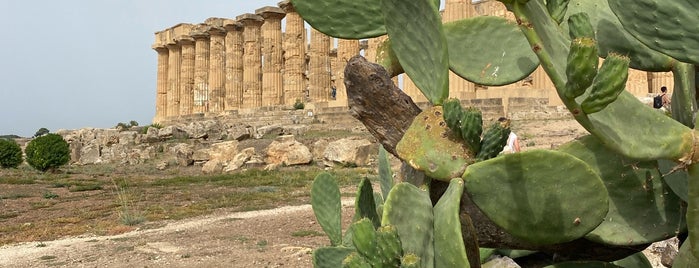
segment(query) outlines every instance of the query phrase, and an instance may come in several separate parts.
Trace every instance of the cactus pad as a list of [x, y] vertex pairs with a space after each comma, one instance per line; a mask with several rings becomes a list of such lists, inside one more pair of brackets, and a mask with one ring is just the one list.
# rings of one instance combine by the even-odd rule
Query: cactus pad
[[313, 181], [311, 192], [311, 203], [314, 213], [319, 224], [328, 236], [333, 246], [342, 244], [341, 210], [341, 198], [339, 188], [334, 178], [329, 173], [321, 173]]
[[431, 200], [427, 191], [422, 190], [411, 184], [403, 182], [395, 185], [389, 194], [385, 204], [382, 220], [382, 225], [392, 225], [396, 228], [404, 253], [413, 253], [420, 257], [421, 267], [433, 267], [434, 261], [434, 250], [433, 235], [434, 219]]
[[617, 0], [609, 2], [610, 7], [619, 19], [624, 28], [639, 40], [650, 48], [666, 54], [680, 61], [699, 65], [699, 31], [696, 31], [696, 27], [699, 23], [699, 19], [696, 15], [699, 8], [699, 3], [695, 1], [685, 0]]
[[490, 86], [497, 86], [510, 84], [519, 81], [532, 73], [539, 65], [538, 59], [531, 49], [526, 39], [519, 29], [516, 23], [500, 17], [488, 16], [482, 16], [443, 24], [447, 39], [450, 69], [455, 73], [465, 79], [478, 84]]
[[[437, 106], [449, 96], [449, 63], [446, 38], [442, 27], [441, 18], [436, 6], [431, 1], [425, 0], [412, 1], [394, 0], [380, 0], [385, 19], [386, 29], [391, 40], [391, 46], [404, 70], [429, 101]], [[379, 2], [374, 0], [373, 3]]]
[[316, 268], [333, 268], [342, 267], [343, 260], [349, 255], [356, 251], [352, 248], [342, 247], [321, 247], [314, 250], [312, 255], [313, 261], [313, 266]]
[[362, 218], [368, 218], [372, 223], [375, 228], [381, 225], [380, 218], [377, 212], [376, 208], [377, 208], [376, 204], [373, 190], [371, 182], [368, 178], [364, 178], [359, 184], [359, 188], [356, 194], [355, 201], [355, 217]]
[[349, 39], [360, 39], [380, 36], [386, 34], [386, 30], [384, 24], [384, 19], [380, 4], [374, 0], [291, 0], [292, 4], [297, 11], [303, 18], [307, 22], [314, 28], [321, 32], [334, 37]]
[[[466, 250], [462, 236], [461, 223], [459, 217], [459, 208], [461, 199], [463, 192], [463, 180], [458, 178], [451, 180], [448, 188], [438, 201], [434, 208], [434, 229], [435, 267], [469, 267], [469, 260], [466, 254]], [[476, 255], [475, 260], [480, 260]], [[476, 248], [475, 252], [479, 252]]]
[[653, 268], [653, 266], [642, 251], [634, 254], [623, 259], [612, 262], [612, 264], [622, 267], [646, 268]]
[[543, 150], [531, 150], [524, 152], [505, 155], [469, 166], [464, 175], [465, 189], [475, 204], [495, 223], [512, 235], [535, 244], [553, 244], [567, 242], [582, 237], [601, 223], [609, 208], [607, 191], [598, 175], [584, 162], [566, 153]]
[[565, 144], [558, 149], [574, 156], [589, 164], [603, 180], [609, 194], [609, 211], [605, 218], [604, 222], [586, 236], [587, 239], [603, 244], [616, 245], [637, 245], [654, 242], [666, 239], [674, 235], [683, 220], [680, 205], [680, 200], [663, 181], [655, 162], [639, 162], [627, 159], [606, 148], [593, 136], [586, 136], [580, 139]]
[[598, 261], [573, 261], [571, 262], [565, 262], [547, 266], [543, 267], [546, 268], [623, 268], [625, 267], [618, 266], [611, 263], [604, 262]]
[[396, 146], [396, 150], [401, 158], [414, 168], [423, 172], [427, 175], [435, 179], [446, 181], [462, 175], [467, 165], [473, 162], [473, 154], [461, 140], [447, 127], [442, 115], [442, 106], [435, 106], [427, 109], [420, 113], [415, 119], [401, 140]]
[[[621, 24], [610, 8], [607, 0], [571, 0], [569, 7], [569, 14], [573, 14], [583, 12], [589, 15], [591, 23], [597, 31], [596, 33], [600, 56], [605, 57], [610, 52], [614, 52], [621, 53], [628, 56], [631, 60], [630, 67], [635, 69], [647, 71], [662, 72], [670, 71], [673, 65], [676, 60], [664, 54], [650, 48], [631, 35]], [[567, 22], [564, 22], [561, 27], [568, 28]]]
[[660, 159], [658, 162], [658, 166], [660, 171], [663, 176], [664, 181], [673, 191], [676, 195], [686, 202], [688, 199], [688, 175], [686, 170], [682, 169], [672, 170], [677, 167], [677, 163], [668, 160]]

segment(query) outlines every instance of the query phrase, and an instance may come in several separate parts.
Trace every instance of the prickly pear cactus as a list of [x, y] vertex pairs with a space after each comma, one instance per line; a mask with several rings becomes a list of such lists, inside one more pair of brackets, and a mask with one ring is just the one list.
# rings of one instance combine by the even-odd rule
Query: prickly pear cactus
[[448, 181], [453, 178], [461, 176], [468, 165], [474, 162], [473, 158], [475, 155], [467, 145], [461, 141], [447, 125], [443, 118], [443, 111], [441, 106], [435, 106], [425, 110], [416, 117], [402, 139], [398, 144], [396, 149], [401, 158], [406, 161], [415, 169], [425, 172], [426, 175], [438, 180]]

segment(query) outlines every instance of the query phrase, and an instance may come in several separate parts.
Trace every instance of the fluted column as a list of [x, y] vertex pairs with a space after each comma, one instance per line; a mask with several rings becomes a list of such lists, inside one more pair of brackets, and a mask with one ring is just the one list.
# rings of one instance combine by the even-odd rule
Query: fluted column
[[661, 92], [660, 89], [662, 86], [666, 86], [670, 92], [674, 87], [674, 78], [672, 72], [653, 72], [649, 74], [650, 78], [649, 89], [649, 93], [655, 93], [659, 94]]
[[194, 77], [195, 73], [195, 43], [194, 39], [188, 36], [183, 36], [179, 38], [178, 42], [181, 46], [180, 92], [180, 103], [179, 116], [192, 114], [193, 106]]
[[210, 45], [209, 34], [206, 32], [208, 28], [200, 26], [190, 34], [195, 40], [195, 75], [194, 79], [193, 106], [193, 113], [204, 113], [208, 111], [208, 104], [209, 100], [208, 91], [208, 84], [209, 80], [208, 76], [209, 72]]
[[272, 106], [282, 104], [283, 88], [283, 77], [282, 73], [283, 61], [281, 20], [284, 18], [285, 14], [281, 8], [268, 6], [256, 10], [256, 14], [263, 17], [264, 21], [261, 27], [262, 41], [262, 56], [263, 60], [262, 69], [263, 76], [262, 81], [262, 106]]
[[230, 19], [224, 26], [227, 31], [225, 40], [226, 52], [226, 61], [225, 66], [226, 78], [225, 87], [226, 91], [225, 98], [225, 110], [235, 110], [239, 109], [242, 102], [243, 82], [243, 25]]
[[208, 112], [220, 112], [224, 111], [225, 99], [225, 38], [226, 32], [224, 28], [215, 26], [209, 29], [210, 38], [209, 65], [208, 76], [209, 101]]
[[338, 64], [334, 70], [335, 74], [335, 78], [336, 96], [335, 100], [342, 106], [347, 106], [347, 98], [346, 89], [344, 83], [344, 71], [348, 61], [352, 57], [359, 54], [359, 40], [354, 40], [338, 39], [337, 56], [337, 60]]
[[306, 45], [305, 36], [304, 21], [296, 11], [290, 1], [286, 0], [279, 3], [279, 5], [286, 13], [286, 17], [285, 30], [283, 38], [283, 56], [284, 60], [283, 79], [283, 87], [284, 104], [289, 105], [293, 105], [297, 100], [304, 101], [304, 92], [306, 88], [306, 82], [303, 75], [305, 68], [305, 51]]
[[244, 50], [243, 61], [244, 65], [243, 78], [243, 99], [242, 108], [256, 108], [261, 106], [262, 98], [261, 71], [262, 73], [261, 58], [260, 29], [263, 22], [262, 16], [248, 13], [238, 16], [236, 19], [243, 24], [244, 29], [243, 34]]
[[157, 123], [163, 120], [167, 115], [167, 104], [168, 76], [169, 55], [169, 51], [166, 46], [160, 45], [154, 45], [153, 49], [158, 53], [157, 60], [157, 73], [156, 96], [156, 106], [155, 117], [153, 121]]
[[168, 78], [167, 101], [167, 112], [166, 116], [168, 117], [179, 116], [180, 92], [180, 79], [181, 57], [181, 49], [180, 45], [173, 41], [167, 44], [167, 47], [169, 51], [168, 62]]
[[330, 50], [330, 37], [314, 29], [311, 29], [310, 58], [308, 79], [309, 77], [309, 95], [312, 102], [326, 102], [329, 100], [331, 84], [331, 75], [329, 54]]

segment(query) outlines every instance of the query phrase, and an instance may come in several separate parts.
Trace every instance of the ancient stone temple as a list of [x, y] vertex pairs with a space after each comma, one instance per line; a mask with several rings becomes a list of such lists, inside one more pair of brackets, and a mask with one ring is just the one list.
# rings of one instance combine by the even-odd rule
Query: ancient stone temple
[[[296, 103], [304, 103], [306, 108], [347, 107], [347, 97], [344, 84], [344, 70], [347, 60], [357, 54], [365, 55], [370, 62], [375, 60], [377, 47], [387, 36], [363, 40], [342, 40], [330, 37], [306, 25], [289, 0], [284, 0], [276, 6], [261, 7], [250, 13], [237, 15], [232, 18], [210, 18], [201, 23], [181, 23], [155, 33], [155, 41], [152, 47], [157, 53], [157, 72], [155, 122], [162, 122], [194, 116], [216, 116], [231, 113], [250, 113], [265, 107], [291, 108]], [[450, 74], [450, 96], [465, 100], [471, 99], [508, 98], [519, 97], [548, 99], [553, 106], [561, 102], [544, 71], [539, 68], [527, 78], [511, 85], [496, 87], [487, 87], [467, 81], [454, 74]], [[446, 0], [442, 14], [443, 23], [478, 16], [498, 16], [510, 19], [515, 18], [499, 1]], [[671, 73], [653, 73], [631, 70], [626, 90], [639, 97], [658, 92], [662, 85], [672, 88], [673, 81]], [[393, 80], [416, 102], [426, 102], [425, 98], [411, 80], [403, 74]]]

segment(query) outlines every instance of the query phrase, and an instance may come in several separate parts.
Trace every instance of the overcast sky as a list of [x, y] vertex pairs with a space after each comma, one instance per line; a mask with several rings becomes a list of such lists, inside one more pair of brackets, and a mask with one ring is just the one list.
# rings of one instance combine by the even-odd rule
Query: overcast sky
[[200, 23], [210, 17], [234, 18], [242, 13], [254, 13], [255, 9], [265, 6], [276, 6], [280, 0], [208, 0], [204, 1], [178, 0], [86, 0], [36, 1], [0, 0], [0, 102], [0, 135], [11, 134], [30, 137], [40, 128], [44, 127], [53, 132], [60, 129], [76, 129], [86, 127], [109, 128], [120, 122], [136, 121], [142, 125], [151, 124], [155, 111], [155, 98], [157, 55], [151, 48], [155, 32], [180, 23]]

